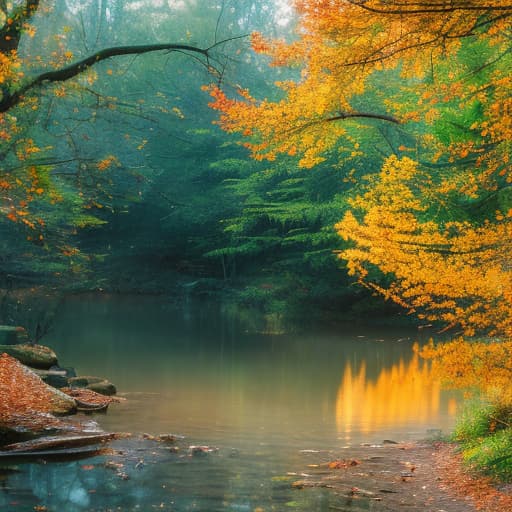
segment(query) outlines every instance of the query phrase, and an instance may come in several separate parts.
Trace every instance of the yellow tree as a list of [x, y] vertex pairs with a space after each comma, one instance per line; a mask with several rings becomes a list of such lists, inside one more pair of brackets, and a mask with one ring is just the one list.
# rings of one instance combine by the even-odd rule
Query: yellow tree
[[443, 322], [446, 327], [459, 327], [466, 334], [512, 335], [512, 267], [509, 260], [512, 222], [510, 149], [512, 132], [511, 60], [512, 4], [502, 0], [364, 0], [295, 0], [299, 20], [296, 39], [290, 42], [271, 40], [260, 34], [252, 34], [253, 50], [269, 57], [271, 65], [300, 67], [300, 78], [277, 83], [276, 98], [259, 98], [239, 86], [231, 96], [216, 85], [211, 87], [212, 107], [220, 111], [219, 124], [226, 131], [243, 134], [254, 159], [273, 159], [280, 154], [298, 155], [300, 166], [311, 167], [323, 161], [328, 152], [345, 156], [347, 146], [352, 146], [351, 157], [358, 158], [371, 148], [360, 144], [365, 135], [377, 126], [393, 124], [408, 137], [387, 139], [387, 154], [382, 154], [381, 171], [365, 180], [348, 203], [350, 209], [336, 227], [349, 246], [339, 254], [358, 281], [429, 320]]
[[[310, 167], [323, 160], [322, 153], [336, 145], [347, 132], [347, 122], [371, 119], [401, 124], [424, 118], [428, 122], [434, 120], [442, 103], [457, 97], [463, 102], [480, 101], [487, 113], [486, 124], [471, 129], [483, 128], [495, 144], [505, 142], [503, 130], [510, 130], [510, 126], [504, 126], [501, 114], [510, 110], [510, 99], [506, 92], [510, 83], [509, 73], [494, 67], [485, 84], [476, 84], [466, 87], [468, 69], [455, 66], [448, 76], [437, 76], [437, 64], [456, 58], [464, 41], [483, 41], [491, 50], [488, 59], [479, 63], [483, 71], [509, 54], [509, 36], [512, 6], [498, 0], [444, 0], [433, 2], [371, 0], [362, 2], [351, 0], [295, 0], [295, 4], [299, 17], [296, 40], [292, 42], [269, 40], [259, 33], [252, 34], [252, 46], [255, 51], [269, 56], [271, 66], [301, 66], [301, 77], [295, 81], [288, 80], [275, 84], [281, 91], [277, 100], [256, 98], [243, 88], [238, 88], [238, 97], [230, 98], [218, 87], [211, 87], [212, 107], [221, 111], [219, 123], [224, 129], [252, 137], [247, 143], [254, 157], [274, 159], [278, 154], [300, 154], [302, 166]], [[400, 84], [393, 90], [373, 81], [375, 73], [394, 69], [404, 81], [403, 86], [414, 85], [415, 102], [409, 100], [405, 105]], [[379, 108], [371, 111], [361, 108], [371, 93], [381, 100]], [[471, 152], [472, 146], [458, 147], [459, 153]]]
[[[347, 261], [349, 272], [357, 277], [360, 282], [430, 321], [442, 322], [448, 327], [460, 326], [468, 336], [482, 331], [492, 335], [502, 334], [512, 336], [512, 268], [509, 263], [512, 235], [511, 212], [506, 216], [499, 214], [493, 222], [487, 220], [478, 224], [467, 221], [448, 221], [438, 214], [446, 192], [445, 181], [421, 170], [419, 165], [408, 157], [398, 158], [393, 155], [386, 159], [379, 175], [371, 181], [367, 191], [348, 201], [352, 208], [336, 226], [340, 236], [353, 243], [351, 247], [340, 252], [340, 257]], [[371, 281], [372, 268], [393, 276], [392, 283], [386, 287]]]

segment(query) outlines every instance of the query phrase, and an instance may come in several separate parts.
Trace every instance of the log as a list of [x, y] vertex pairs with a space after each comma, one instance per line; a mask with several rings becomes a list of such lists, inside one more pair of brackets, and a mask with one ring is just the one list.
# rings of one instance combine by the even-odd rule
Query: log
[[19, 459], [47, 459], [51, 458], [60, 460], [64, 459], [86, 457], [101, 453], [104, 448], [104, 445], [92, 445], [80, 447], [44, 450], [38, 451], [27, 451], [5, 452], [0, 451], [0, 460], [5, 459], [9, 459], [9, 463], [10, 463]]
[[48, 450], [73, 448], [99, 444], [115, 439], [118, 436], [114, 433], [103, 433], [75, 435], [47, 436], [27, 441], [11, 444], [4, 446], [0, 449], [0, 454], [8, 453], [13, 454], [20, 452], [38, 452], [44, 450]]

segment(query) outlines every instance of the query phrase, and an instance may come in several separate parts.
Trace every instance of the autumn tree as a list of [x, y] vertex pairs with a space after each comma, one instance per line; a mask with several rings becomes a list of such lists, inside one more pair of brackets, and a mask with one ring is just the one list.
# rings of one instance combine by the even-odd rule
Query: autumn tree
[[[170, 31], [162, 32], [154, 44], [148, 43], [148, 25], [155, 24], [149, 5], [123, 7], [117, 2], [101, 2], [101, 13], [88, 2], [67, 1], [50, 5], [44, 2], [27, 0], [0, 4], [1, 42], [0, 154], [2, 159], [0, 187], [0, 206], [7, 222], [0, 222], [4, 240], [18, 240], [22, 226], [29, 243], [17, 251], [55, 257], [55, 248], [73, 268], [87, 257], [72, 239], [77, 230], [105, 223], [103, 211], [117, 208], [143, 189], [142, 155], [145, 142], [143, 134], [154, 112], [176, 117], [180, 110], [172, 107], [166, 94], [153, 90], [153, 101], [148, 102], [142, 97], [129, 100], [120, 96], [126, 84], [141, 79], [134, 58], [141, 56], [159, 70], [184, 55], [196, 62], [208, 73], [221, 73], [225, 64], [220, 29], [192, 42], [185, 30], [177, 36], [175, 42], [161, 41]], [[131, 121], [132, 128], [111, 142], [104, 135], [106, 127], [123, 128], [122, 115]], [[167, 8], [159, 14], [160, 24], [171, 18], [176, 19], [185, 13]], [[134, 17], [133, 11], [139, 21], [128, 34], [122, 24], [123, 18]], [[213, 18], [209, 26], [215, 26], [219, 10], [207, 8], [207, 14]], [[37, 271], [33, 257], [30, 270]], [[153, 34], [157, 34], [157, 25], [150, 27]], [[114, 83], [110, 89], [105, 84]], [[118, 153], [123, 146], [123, 156]]]
[[[323, 161], [328, 153], [338, 152], [350, 170], [350, 158], [356, 158], [367, 149], [358, 133], [369, 131], [382, 141], [384, 126], [397, 126], [392, 135], [385, 137], [386, 149], [381, 156], [383, 164], [380, 176], [371, 179], [365, 191], [354, 195], [353, 210], [336, 226], [342, 236], [356, 245], [339, 255], [348, 261], [350, 271], [365, 282], [372, 266], [396, 277], [390, 287], [374, 287], [387, 296], [414, 310], [429, 310], [427, 318], [461, 326], [470, 334], [480, 327], [493, 333], [510, 331], [508, 319], [509, 298], [507, 252], [508, 208], [487, 218], [477, 211], [507, 196], [508, 176], [510, 55], [508, 38], [512, 7], [496, 1], [425, 2], [333, 2], [320, 1], [295, 1], [300, 20], [295, 41], [269, 40], [256, 32], [252, 37], [253, 50], [269, 56], [271, 66], [300, 66], [301, 78], [277, 83], [280, 93], [273, 99], [259, 99], [241, 87], [233, 99], [217, 86], [211, 87], [212, 106], [221, 112], [219, 123], [227, 131], [243, 133], [254, 158], [272, 160], [280, 154], [299, 155], [299, 165], [309, 168]], [[346, 146], [352, 146], [353, 152], [346, 157]], [[499, 318], [488, 315], [491, 309]]]
[[[403, 1], [297, 0], [293, 3], [300, 18], [295, 38], [286, 41], [267, 38], [256, 32], [251, 36], [254, 52], [268, 56], [270, 66], [291, 66], [300, 71], [300, 78], [277, 82], [274, 95], [264, 98], [240, 86], [234, 89], [211, 86], [212, 107], [220, 112], [219, 123], [226, 131], [241, 134], [253, 158], [273, 160], [280, 155], [297, 155], [299, 165], [310, 169], [336, 154], [354, 183], [347, 212], [335, 227], [346, 244], [338, 253], [358, 282], [430, 321], [469, 336], [480, 334], [509, 337], [512, 333], [512, 269], [510, 262], [512, 205], [510, 156], [511, 122], [511, 65], [510, 43], [512, 4], [498, 0]], [[463, 341], [445, 348], [448, 354], [465, 353], [468, 357], [443, 359], [460, 385], [475, 384], [484, 375], [497, 377], [488, 381], [495, 392], [511, 381], [508, 369], [502, 371], [504, 346], [494, 352], [475, 345], [473, 350]], [[353, 164], [375, 150], [379, 154], [363, 173], [353, 173]], [[430, 350], [429, 357], [444, 353]]]

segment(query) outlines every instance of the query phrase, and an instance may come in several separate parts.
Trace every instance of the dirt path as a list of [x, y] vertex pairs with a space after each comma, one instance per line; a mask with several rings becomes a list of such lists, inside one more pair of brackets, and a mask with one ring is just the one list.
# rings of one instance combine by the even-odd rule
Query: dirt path
[[487, 480], [473, 477], [463, 470], [460, 460], [452, 446], [441, 443], [386, 444], [382, 446], [364, 446], [348, 449], [339, 454], [339, 458], [329, 461], [319, 460], [318, 454], [307, 454], [307, 464], [301, 477], [292, 485], [298, 489], [305, 489], [309, 487], [325, 487], [340, 496], [340, 505], [330, 508], [341, 511], [412, 512], [512, 512], [512, 495], [509, 488], [497, 489]]

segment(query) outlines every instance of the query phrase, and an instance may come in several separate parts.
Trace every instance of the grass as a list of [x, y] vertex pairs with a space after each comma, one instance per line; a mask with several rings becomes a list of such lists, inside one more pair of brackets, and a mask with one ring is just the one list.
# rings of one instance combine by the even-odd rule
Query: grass
[[467, 406], [458, 423], [453, 434], [454, 440], [461, 444], [463, 460], [473, 469], [501, 481], [512, 482], [512, 405], [508, 405], [477, 402], [473, 402]]

